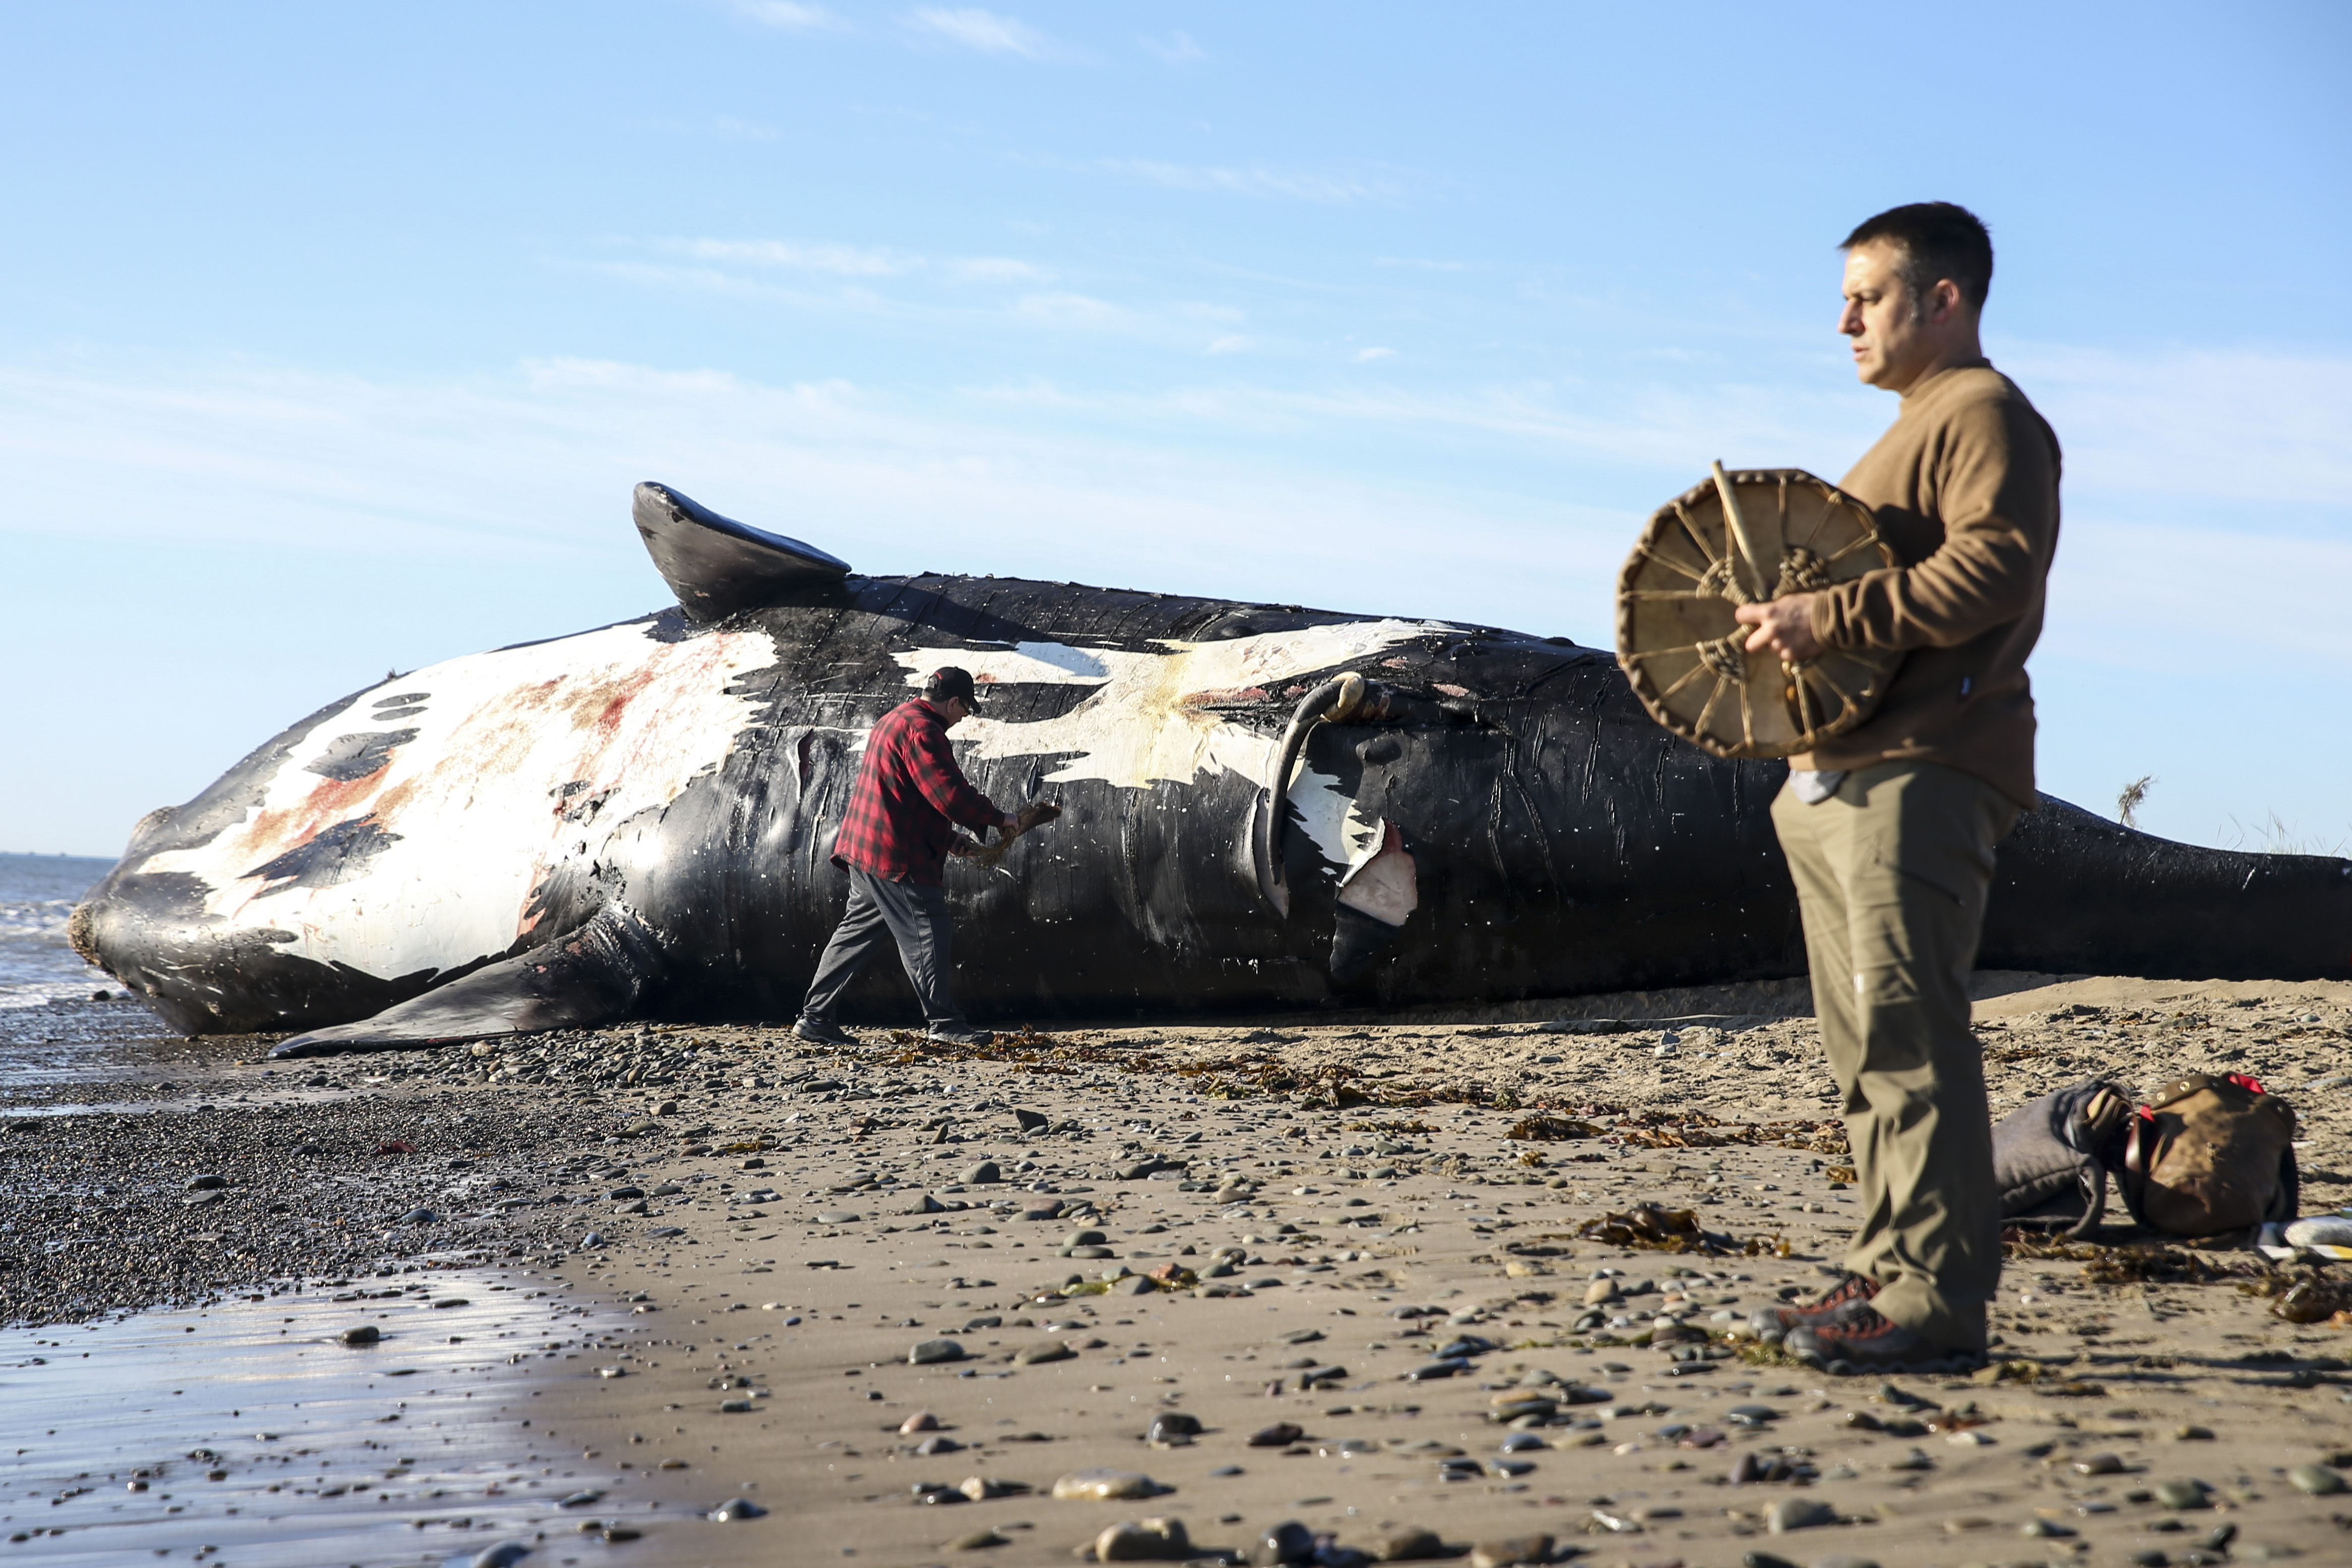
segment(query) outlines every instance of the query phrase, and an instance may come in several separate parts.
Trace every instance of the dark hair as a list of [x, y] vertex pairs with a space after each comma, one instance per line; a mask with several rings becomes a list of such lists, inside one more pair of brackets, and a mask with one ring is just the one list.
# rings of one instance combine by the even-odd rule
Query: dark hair
[[979, 700], [973, 678], [966, 669], [956, 667], [943, 667], [929, 673], [922, 689], [924, 698], [935, 703], [951, 700], [961, 700], [969, 707], [978, 707]]
[[1994, 262], [1990, 233], [1983, 222], [1963, 206], [1947, 201], [1911, 204], [1886, 210], [1859, 224], [1838, 247], [1844, 251], [1872, 241], [1885, 241], [1902, 252], [1896, 269], [1915, 302], [1937, 281], [1950, 279], [1970, 307], [1980, 310], [1988, 295]]

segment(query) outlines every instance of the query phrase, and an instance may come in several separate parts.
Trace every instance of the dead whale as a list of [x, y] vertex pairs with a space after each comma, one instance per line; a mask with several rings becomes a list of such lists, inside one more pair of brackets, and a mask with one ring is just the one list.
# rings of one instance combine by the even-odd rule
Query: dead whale
[[[867, 728], [936, 665], [960, 663], [994, 689], [985, 714], [957, 731], [959, 756], [1000, 802], [1053, 796], [1066, 812], [1052, 831], [1017, 840], [996, 866], [953, 868], [961, 995], [976, 1016], [1037, 1021], [1307, 1006], [1347, 996], [1383, 1005], [1517, 998], [1802, 974], [1796, 902], [1766, 814], [1782, 763], [1717, 761], [1650, 721], [1608, 652], [1490, 627], [980, 576], [864, 577], [823, 551], [732, 521], [654, 484], [637, 488], [634, 519], [678, 604], [635, 620], [433, 665], [331, 703], [261, 746], [192, 802], [142, 820], [120, 865], [73, 917], [75, 945], [184, 1032], [307, 1030], [286, 1053], [465, 1039], [635, 1016], [789, 1018], [846, 890], [826, 857]], [[2352, 862], [2203, 850], [2135, 833], [2047, 796], [2004, 847], [1980, 962], [1990, 966], [2186, 977], [2352, 976]], [[849, 1016], [903, 1016], [896, 976], [877, 965]]]

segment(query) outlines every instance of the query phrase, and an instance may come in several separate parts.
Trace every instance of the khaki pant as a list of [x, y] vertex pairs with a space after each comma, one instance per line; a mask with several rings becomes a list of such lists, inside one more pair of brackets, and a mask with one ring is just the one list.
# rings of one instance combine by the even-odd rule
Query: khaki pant
[[1974, 964], [1999, 843], [2013, 824], [2018, 807], [1987, 783], [1939, 763], [1895, 763], [1853, 771], [1833, 797], [1808, 805], [1784, 786], [1771, 813], [1800, 895], [1816, 1012], [1832, 1072], [1843, 1094], [1843, 1109], [1858, 1177], [1859, 1225], [1844, 1266], [1881, 1283], [1874, 1305], [1888, 1319], [1944, 1347], [1981, 1352], [2000, 1266], [2000, 1220], [1980, 1048], [1972, 1035], [1966, 982]]

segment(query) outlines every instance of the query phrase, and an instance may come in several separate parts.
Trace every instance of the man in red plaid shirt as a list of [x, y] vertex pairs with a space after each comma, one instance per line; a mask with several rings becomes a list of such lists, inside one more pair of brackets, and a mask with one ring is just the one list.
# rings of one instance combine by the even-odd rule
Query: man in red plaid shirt
[[971, 847], [953, 831], [958, 824], [982, 833], [994, 826], [1007, 838], [1058, 814], [1051, 805], [1033, 805], [1018, 816], [999, 810], [966, 779], [951, 753], [946, 732], [975, 710], [979, 698], [971, 674], [950, 666], [929, 675], [921, 697], [896, 707], [872, 730], [831, 858], [852, 881], [847, 910], [822, 956], [793, 1033], [803, 1039], [841, 1046], [858, 1043], [834, 1020], [840, 998], [865, 963], [886, 940], [894, 941], [925, 1015], [929, 1038], [944, 1043], [986, 1045], [993, 1035], [971, 1026], [954, 1003], [950, 989], [952, 928], [942, 883], [944, 859]]

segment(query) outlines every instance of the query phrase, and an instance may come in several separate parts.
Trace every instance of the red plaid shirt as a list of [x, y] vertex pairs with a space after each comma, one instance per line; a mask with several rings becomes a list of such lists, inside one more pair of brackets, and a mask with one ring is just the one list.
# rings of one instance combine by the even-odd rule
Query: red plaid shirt
[[892, 710], [869, 732], [860, 770], [831, 855], [835, 864], [859, 868], [884, 879], [939, 887], [955, 823], [979, 830], [1004, 825], [1008, 818], [966, 779], [951, 754], [944, 715], [919, 698]]

